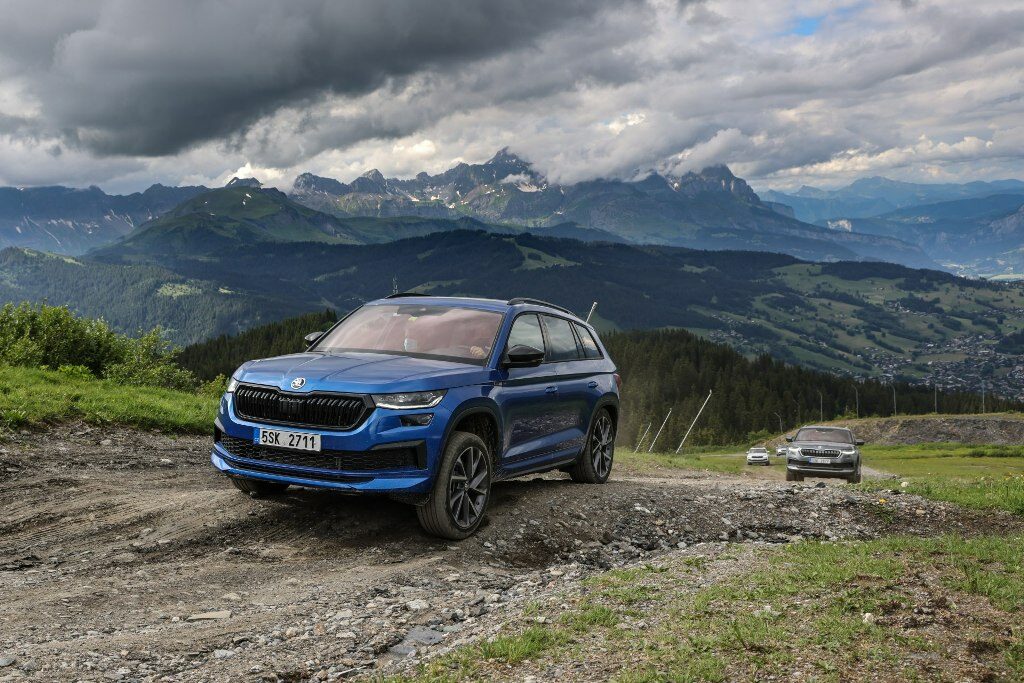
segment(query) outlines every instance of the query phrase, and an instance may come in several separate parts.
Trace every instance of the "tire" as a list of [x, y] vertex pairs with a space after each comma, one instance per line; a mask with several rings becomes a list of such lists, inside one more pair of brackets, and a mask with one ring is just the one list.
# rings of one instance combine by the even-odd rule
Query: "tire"
[[861, 465], [858, 461], [858, 464], [855, 473], [847, 477], [847, 482], [851, 484], [858, 484], [862, 482], [862, 470]]
[[453, 432], [445, 448], [434, 487], [426, 503], [416, 508], [420, 525], [429, 534], [451, 540], [462, 540], [472, 535], [481, 524], [489, 502], [493, 461], [488, 446], [478, 435], [465, 432]]
[[792, 471], [787, 469], [786, 476], [786, 481], [795, 482], [800, 482], [804, 481], [803, 475]]
[[577, 461], [569, 471], [572, 480], [581, 483], [604, 484], [608, 479], [612, 470], [614, 455], [615, 425], [608, 410], [602, 407], [595, 414], [592, 420], [586, 443]]
[[231, 481], [236, 488], [253, 498], [261, 498], [274, 495], [281, 494], [288, 488], [289, 484], [237, 477], [231, 477]]

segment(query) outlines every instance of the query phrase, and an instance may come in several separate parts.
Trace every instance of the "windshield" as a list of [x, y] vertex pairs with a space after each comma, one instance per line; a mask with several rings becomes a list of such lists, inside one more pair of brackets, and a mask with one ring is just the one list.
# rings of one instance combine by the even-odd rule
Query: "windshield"
[[845, 429], [825, 428], [804, 428], [799, 430], [795, 438], [796, 441], [820, 441], [838, 443], [854, 444], [854, 440], [851, 432]]
[[349, 351], [383, 353], [415, 357], [443, 359], [482, 365], [490, 355], [502, 317], [501, 313], [468, 308], [431, 305], [372, 305], [356, 310], [314, 346], [317, 351]]

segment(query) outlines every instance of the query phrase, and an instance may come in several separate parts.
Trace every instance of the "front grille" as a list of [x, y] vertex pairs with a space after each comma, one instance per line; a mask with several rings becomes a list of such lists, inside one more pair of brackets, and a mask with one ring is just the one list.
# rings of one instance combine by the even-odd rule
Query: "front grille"
[[834, 449], [815, 449], [803, 448], [801, 451], [802, 455], [806, 457], [837, 457], [841, 455], [841, 451]]
[[240, 458], [272, 464], [332, 471], [347, 471], [351, 472], [402, 469], [417, 467], [417, 452], [415, 446], [392, 448], [384, 448], [367, 451], [349, 451], [327, 450], [317, 453], [276, 449], [256, 444], [250, 440], [224, 435], [219, 442], [230, 455]]
[[357, 427], [369, 416], [370, 408], [364, 396], [313, 392], [309, 394], [291, 394], [267, 387], [248, 385], [240, 385], [235, 391], [235, 410], [239, 416], [252, 421], [320, 427], [335, 430], [349, 430]]

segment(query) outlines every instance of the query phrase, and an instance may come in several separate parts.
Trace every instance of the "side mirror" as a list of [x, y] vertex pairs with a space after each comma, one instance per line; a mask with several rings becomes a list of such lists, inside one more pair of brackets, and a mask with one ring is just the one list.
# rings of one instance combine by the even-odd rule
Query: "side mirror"
[[503, 363], [507, 367], [535, 367], [542, 363], [545, 355], [544, 351], [525, 345], [517, 345], [507, 350]]
[[788, 442], [792, 443], [794, 441], [794, 437], [790, 436], [786, 436], [788, 437], [785, 437], [785, 441]]
[[307, 345], [307, 346], [311, 346], [315, 344], [325, 333], [321, 331], [313, 332], [306, 335], [303, 338]]
[[861, 446], [865, 445], [865, 441], [863, 440], [856, 440], [855, 443], [856, 446]]

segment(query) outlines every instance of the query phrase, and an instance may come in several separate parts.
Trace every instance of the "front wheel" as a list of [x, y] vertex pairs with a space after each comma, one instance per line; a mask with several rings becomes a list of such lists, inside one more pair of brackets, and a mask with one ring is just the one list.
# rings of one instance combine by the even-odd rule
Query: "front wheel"
[[793, 482], [800, 482], [804, 481], [803, 475], [795, 472], [791, 470], [787, 469], [786, 476], [786, 481]]
[[574, 481], [584, 483], [603, 483], [607, 481], [613, 466], [615, 429], [611, 416], [607, 409], [602, 408], [595, 414], [585, 446], [576, 463], [568, 472]]
[[481, 524], [489, 500], [492, 460], [488, 447], [482, 439], [474, 433], [454, 432], [446, 446], [433, 489], [426, 503], [417, 507], [417, 515], [422, 528], [430, 534], [452, 540], [462, 540], [473, 534]]
[[858, 484], [862, 482], [862, 470], [859, 462], [854, 473], [847, 478], [847, 482], [853, 484]]

